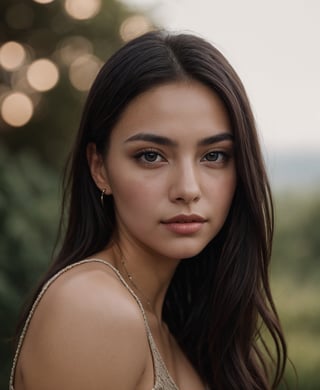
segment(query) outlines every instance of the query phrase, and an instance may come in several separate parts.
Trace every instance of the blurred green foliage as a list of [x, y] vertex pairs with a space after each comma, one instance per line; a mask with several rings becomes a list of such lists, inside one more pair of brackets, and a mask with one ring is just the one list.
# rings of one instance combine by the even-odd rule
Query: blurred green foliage
[[294, 195], [287, 193], [277, 197], [276, 208], [276, 227], [272, 268], [272, 283], [274, 296], [286, 336], [288, 345], [288, 354], [297, 372], [297, 378], [292, 365], [288, 365], [286, 378], [290, 389], [313, 390], [320, 389], [320, 258], [320, 198], [317, 190], [312, 194]]
[[0, 388], [4, 389], [8, 380], [8, 374], [12, 356], [12, 338], [22, 303], [37, 281], [48, 262], [51, 256], [57, 224], [58, 210], [58, 175], [31, 153], [27, 151], [15, 156], [8, 153], [3, 146], [0, 150], [0, 186], [1, 190], [0, 197], [0, 320], [1, 327], [0, 336], [1, 351], [0, 356]]
[[293, 267], [297, 271], [295, 274], [299, 282], [307, 281], [309, 282], [314, 279], [319, 280], [320, 242], [320, 197], [315, 189], [315, 193], [311, 195], [306, 192], [305, 194], [283, 194], [278, 197], [275, 211], [276, 219], [276, 231], [277, 239], [275, 243], [273, 252], [275, 257], [274, 266], [275, 272], [279, 266], [283, 270], [289, 270]]

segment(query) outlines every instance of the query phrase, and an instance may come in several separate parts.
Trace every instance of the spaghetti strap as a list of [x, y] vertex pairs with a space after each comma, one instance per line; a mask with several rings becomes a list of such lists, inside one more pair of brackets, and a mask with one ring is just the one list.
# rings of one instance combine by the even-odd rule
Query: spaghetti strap
[[20, 336], [14, 357], [10, 375], [9, 386], [9, 390], [14, 390], [14, 378], [17, 364], [21, 349], [32, 318], [36, 309], [45, 293], [53, 282], [64, 273], [75, 267], [86, 263], [90, 263], [94, 262], [103, 264], [111, 268], [121, 282], [131, 294], [137, 303], [141, 311], [146, 330], [148, 340], [153, 361], [154, 371], [154, 386], [152, 390], [179, 390], [169, 373], [154, 341], [143, 305], [138, 297], [122, 276], [117, 268], [107, 261], [96, 258], [89, 258], [84, 260], [74, 263], [60, 270], [45, 283], [33, 304], [27, 318]]

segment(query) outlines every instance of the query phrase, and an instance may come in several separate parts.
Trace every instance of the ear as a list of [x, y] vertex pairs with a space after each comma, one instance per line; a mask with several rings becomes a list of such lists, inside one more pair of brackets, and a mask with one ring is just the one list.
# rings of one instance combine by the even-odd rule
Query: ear
[[106, 195], [110, 195], [112, 192], [109, 182], [105, 164], [105, 162], [102, 155], [97, 152], [96, 145], [93, 143], [89, 143], [86, 151], [89, 168], [93, 179], [98, 188], [106, 194]]

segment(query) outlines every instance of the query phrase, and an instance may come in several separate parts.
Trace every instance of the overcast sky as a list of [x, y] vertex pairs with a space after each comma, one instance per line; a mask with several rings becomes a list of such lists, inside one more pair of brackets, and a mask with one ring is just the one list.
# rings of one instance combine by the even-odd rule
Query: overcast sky
[[296, 151], [313, 152], [320, 151], [320, 0], [270, 0], [266, 1], [250, 0], [122, 0], [128, 4], [147, 9], [149, 14], [162, 26], [169, 29], [193, 32], [211, 41], [223, 52], [238, 72], [244, 83], [250, 98], [259, 128], [263, 144], [267, 150], [292, 152]]

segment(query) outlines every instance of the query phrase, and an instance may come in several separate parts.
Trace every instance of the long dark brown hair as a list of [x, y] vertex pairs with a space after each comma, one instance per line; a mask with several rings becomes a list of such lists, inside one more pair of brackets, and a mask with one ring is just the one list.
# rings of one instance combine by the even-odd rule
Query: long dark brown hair
[[237, 174], [237, 188], [227, 219], [223, 227], [202, 252], [193, 258], [182, 261], [175, 272], [164, 302], [163, 317], [171, 331], [201, 377], [210, 389], [237, 390], [257, 389], [262, 390], [277, 388], [283, 376], [286, 360], [286, 346], [270, 291], [268, 271], [271, 254], [273, 231], [273, 211], [271, 193], [258, 140], [255, 122], [245, 90], [239, 78], [229, 63], [217, 49], [201, 38], [187, 34], [172, 34], [155, 30], [129, 42], [113, 55], [102, 68], [89, 93], [65, 179], [65, 188], [60, 230], [63, 236], [61, 249], [38, 289], [37, 294], [45, 282], [62, 268], [102, 250], [109, 242], [115, 226], [115, 221], [112, 197], [106, 197], [103, 209], [100, 203], [100, 193], [91, 177], [86, 156], [87, 145], [92, 141], [103, 156], [107, 152], [110, 133], [124, 110], [137, 95], [157, 85], [183, 80], [195, 80], [205, 85], [218, 95], [226, 107], [232, 126]]

